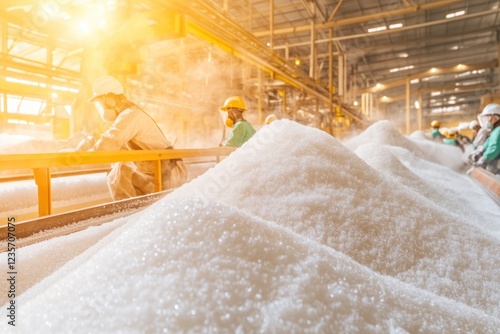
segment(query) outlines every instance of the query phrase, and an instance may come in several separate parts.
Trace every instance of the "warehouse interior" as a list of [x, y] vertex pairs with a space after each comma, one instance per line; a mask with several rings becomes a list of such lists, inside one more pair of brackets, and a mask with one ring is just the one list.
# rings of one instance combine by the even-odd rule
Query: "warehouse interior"
[[0, 3], [1, 40], [0, 87], [2, 128], [9, 130], [27, 127], [47, 131], [57, 139], [67, 140], [79, 135], [102, 131], [104, 127], [89, 102], [91, 82], [102, 74], [114, 75], [125, 85], [129, 97], [146, 108], [180, 147], [212, 147], [219, 143], [223, 126], [217, 110], [227, 96], [242, 95], [248, 104], [247, 118], [258, 127], [270, 113], [321, 129], [339, 138], [381, 119], [390, 119], [403, 134], [426, 129], [434, 118], [448, 125], [473, 120], [485, 102], [493, 101], [499, 85], [498, 60], [499, 1], [417, 0], [388, 1], [330, 0], [221, 0], [209, 1], [63, 0], [15, 0]]
[[[447, 144], [447, 129], [475, 135], [470, 126], [487, 103], [499, 103], [500, 0], [21, 0], [0, 1], [0, 260], [4, 268], [0, 299], [6, 314], [0, 325], [0, 333], [133, 333], [493, 333], [500, 325], [500, 177], [469, 158], [478, 151], [473, 143]], [[115, 119], [133, 109], [144, 118], [127, 122], [129, 126], [144, 123], [137, 135], [147, 133], [154, 147], [131, 146], [131, 135], [112, 148], [98, 146], [117, 122], [104, 122], [90, 98], [107, 99], [108, 92], [121, 97], [122, 84], [127, 97], [141, 107], [115, 103]], [[232, 129], [219, 108], [233, 96], [241, 96], [246, 105], [245, 119], [256, 129], [242, 145], [226, 145]], [[118, 79], [119, 93], [112, 90], [96, 94], [92, 84], [104, 74]], [[143, 191], [115, 198], [114, 193], [124, 185]], [[90, 138], [100, 140], [81, 151], [78, 144]], [[182, 166], [185, 178], [170, 184]], [[279, 120], [268, 124], [265, 118], [274, 114]], [[445, 130], [430, 129], [437, 120]], [[433, 139], [432, 130], [446, 135]]]

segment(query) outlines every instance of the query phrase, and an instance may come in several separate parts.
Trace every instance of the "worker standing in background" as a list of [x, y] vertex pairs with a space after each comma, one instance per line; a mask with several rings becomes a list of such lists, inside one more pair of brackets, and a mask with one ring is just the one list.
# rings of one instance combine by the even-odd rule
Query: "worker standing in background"
[[491, 131], [489, 136], [486, 140], [480, 152], [481, 157], [477, 159], [474, 165], [485, 168], [489, 171], [495, 174], [500, 174], [500, 105], [493, 103], [486, 106], [478, 117], [481, 126]]
[[458, 140], [458, 129], [456, 128], [449, 128], [447, 131], [445, 137], [444, 135], [443, 143], [448, 145], [457, 146], [463, 149], [463, 148]]
[[255, 134], [256, 130], [243, 117], [243, 112], [246, 111], [246, 106], [243, 99], [239, 96], [228, 97], [223, 106], [218, 109], [223, 113], [226, 126], [232, 128], [228, 138], [225, 143], [224, 146], [240, 147]]
[[271, 124], [273, 121], [278, 120], [277, 116], [273, 113], [269, 114], [265, 119], [265, 122], [263, 122], [267, 125]]
[[[106, 75], [96, 79], [92, 86], [93, 96], [89, 101], [93, 103], [103, 120], [112, 123], [109, 127], [96, 142], [93, 138], [88, 138], [77, 147], [77, 151], [105, 151], [128, 150], [164, 150], [173, 148], [153, 118], [135, 103], [127, 99], [124, 93], [124, 89], [120, 82], [114, 78]], [[154, 161], [141, 161], [139, 162], [122, 162], [114, 163], [112, 169], [107, 177], [107, 182], [113, 201], [155, 192], [154, 175]], [[163, 189], [178, 187], [187, 180], [187, 169], [181, 159], [162, 160], [162, 183]]]
[[482, 127], [481, 126], [478, 121], [474, 120], [470, 122], [469, 127], [473, 132], [472, 143], [472, 144], [475, 150], [476, 149], [480, 146], [482, 146], [488, 137], [489, 136], [489, 132], [486, 128]]
[[462, 148], [466, 146], [471, 144], [471, 139], [462, 133], [460, 132], [464, 129], [459, 128], [457, 128], [457, 132], [456, 134], [457, 138], [456, 138], [458, 142]]
[[436, 120], [434, 120], [431, 122], [431, 126], [433, 129], [430, 134], [431, 138], [437, 141], [442, 141], [444, 137], [442, 133], [441, 133], [439, 129], [440, 127], [440, 122]]

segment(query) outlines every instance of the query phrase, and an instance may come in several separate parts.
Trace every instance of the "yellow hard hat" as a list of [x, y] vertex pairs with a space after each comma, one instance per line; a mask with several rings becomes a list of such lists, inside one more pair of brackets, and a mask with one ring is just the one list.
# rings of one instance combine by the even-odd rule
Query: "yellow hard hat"
[[440, 122], [436, 120], [435, 120], [431, 122], [431, 126], [434, 128], [439, 128], [440, 126]]
[[222, 111], [227, 111], [228, 108], [236, 108], [242, 110], [246, 110], [246, 106], [243, 100], [240, 96], [232, 96], [227, 99], [222, 107], [218, 108]]

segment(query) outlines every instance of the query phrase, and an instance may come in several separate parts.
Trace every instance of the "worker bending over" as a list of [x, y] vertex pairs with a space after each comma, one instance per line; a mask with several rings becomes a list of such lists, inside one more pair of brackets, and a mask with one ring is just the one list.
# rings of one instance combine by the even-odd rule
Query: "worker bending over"
[[[150, 115], [124, 95], [124, 89], [120, 82], [111, 76], [102, 76], [95, 80], [92, 87], [93, 96], [89, 101], [93, 103], [99, 114], [104, 121], [112, 123], [97, 142], [93, 142], [92, 137], [80, 145], [78, 150], [99, 151], [136, 150], [158, 150], [173, 149], [172, 145], [167, 139], [157, 124]], [[155, 191], [154, 176], [154, 161], [141, 161], [139, 162], [122, 162], [114, 163], [110, 172], [107, 177], [107, 183], [113, 200], [117, 200], [151, 193]], [[183, 184], [187, 178], [187, 170], [181, 158], [180, 159], [163, 160], [161, 165], [162, 179], [162, 188], [167, 189], [177, 187]]]
[[479, 148], [471, 154], [471, 156], [475, 166], [480, 166], [495, 174], [500, 174], [500, 105], [493, 103], [486, 106], [478, 117], [481, 126], [491, 131], [489, 136], [484, 143], [482, 147]]

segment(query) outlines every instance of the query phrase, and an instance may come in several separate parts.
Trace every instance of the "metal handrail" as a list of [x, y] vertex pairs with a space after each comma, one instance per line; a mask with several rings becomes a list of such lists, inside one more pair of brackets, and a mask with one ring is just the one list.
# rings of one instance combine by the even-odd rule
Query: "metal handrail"
[[162, 191], [161, 161], [172, 159], [215, 156], [219, 162], [221, 156], [226, 156], [236, 149], [232, 147], [214, 147], [216, 148], [192, 149], [145, 150], [137, 151], [110, 151], [88, 152], [48, 153], [0, 155], [0, 170], [32, 169], [38, 189], [38, 210], [39, 216], [50, 215], [52, 211], [51, 168], [58, 167], [99, 164], [119, 162], [138, 161], [151, 161], [155, 163], [154, 175], [155, 189], [156, 192]]
[[[63, 177], [74, 176], [109, 172], [111, 169], [110, 165], [108, 167], [84, 169], [80, 169], [64, 171], [58, 171], [51, 173], [51, 177], [54, 178]], [[0, 176], [0, 183], [4, 183], [20, 181], [33, 180], [34, 176], [31, 174], [19, 174], [17, 175], [6, 175]]]

